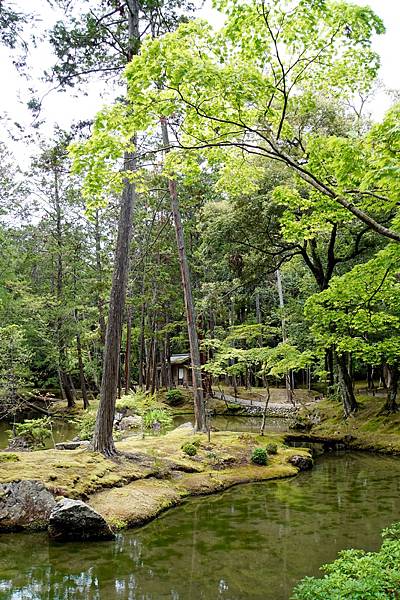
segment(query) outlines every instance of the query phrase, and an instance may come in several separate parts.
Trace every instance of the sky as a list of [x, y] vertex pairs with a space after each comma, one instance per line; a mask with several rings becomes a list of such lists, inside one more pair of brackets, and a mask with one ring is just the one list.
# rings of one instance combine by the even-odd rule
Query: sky
[[[29, 127], [32, 117], [26, 105], [29, 95], [28, 90], [31, 85], [37, 86], [44, 69], [49, 68], [53, 61], [50, 46], [44, 42], [31, 51], [29, 58], [29, 70], [32, 80], [28, 81], [17, 73], [6, 49], [0, 47], [0, 78], [3, 83], [0, 98], [0, 111], [3, 134], [3, 140], [7, 129], [15, 130], [11, 124], [15, 121], [19, 122], [24, 129]], [[51, 91], [48, 84], [39, 84], [40, 96], [45, 95], [41, 117], [47, 121], [43, 131], [50, 135], [55, 125], [67, 129], [73, 121], [91, 119], [107, 100], [107, 92], [104, 88], [104, 83], [99, 82], [90, 87], [86, 96], [81, 94], [77, 97], [70, 93]], [[385, 35], [375, 37], [374, 48], [380, 55], [382, 64], [380, 78], [386, 88], [400, 90], [400, 0], [353, 0], [357, 4], [364, 5], [368, 4], [384, 21], [387, 31]], [[37, 14], [39, 18], [33, 27], [38, 31], [49, 29], [63, 14], [51, 8], [46, 0], [29, 0], [29, 10]], [[370, 109], [375, 119], [381, 118], [391, 101], [384, 92], [380, 92], [371, 105]], [[211, 8], [211, 0], [206, 0], [204, 7], [199, 11], [198, 15], [209, 20], [214, 26], [220, 26], [222, 22], [220, 15]], [[31, 153], [27, 147], [22, 150], [19, 144], [17, 153], [24, 158]], [[26, 2], [22, 0], [14, 0], [13, 5], [26, 10]], [[17, 142], [12, 145], [15, 154]], [[114, 94], [110, 93], [108, 97], [112, 98]]]

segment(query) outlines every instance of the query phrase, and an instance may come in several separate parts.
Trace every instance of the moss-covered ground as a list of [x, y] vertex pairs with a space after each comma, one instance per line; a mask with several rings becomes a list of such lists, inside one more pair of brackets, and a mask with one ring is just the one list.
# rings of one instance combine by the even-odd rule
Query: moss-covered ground
[[[346, 419], [340, 402], [329, 400], [324, 400], [313, 405], [312, 409], [307, 408], [300, 414], [305, 418], [318, 422], [311, 428], [310, 436], [335, 440], [344, 441], [349, 448], [395, 454], [400, 454], [400, 413], [386, 414], [382, 411], [384, 399], [380, 397], [358, 395], [359, 409], [356, 413]], [[298, 437], [305, 438], [300, 433]]]
[[[280, 478], [296, 475], [299, 470], [287, 461], [295, 454], [308, 454], [308, 450], [288, 448], [284, 446], [279, 435], [260, 436], [250, 433], [214, 432], [209, 443], [206, 434], [193, 434], [190, 429], [182, 428], [161, 436], [142, 439], [135, 437], [116, 443], [120, 454], [114, 461], [87, 450], [81, 449], [68, 451], [50, 450], [31, 452], [14, 452], [12, 460], [1, 460], [7, 453], [0, 453], [0, 483], [28, 479], [40, 480], [57, 496], [65, 496], [84, 499], [97, 510], [116, 528], [139, 525], [152, 519], [167, 508], [178, 504], [187, 496], [214, 493], [240, 483]], [[270, 456], [266, 467], [251, 464], [251, 451], [258, 446], [265, 446], [272, 441], [278, 444], [278, 454]], [[196, 455], [189, 456], [183, 452], [182, 447], [187, 441], [196, 446]]]

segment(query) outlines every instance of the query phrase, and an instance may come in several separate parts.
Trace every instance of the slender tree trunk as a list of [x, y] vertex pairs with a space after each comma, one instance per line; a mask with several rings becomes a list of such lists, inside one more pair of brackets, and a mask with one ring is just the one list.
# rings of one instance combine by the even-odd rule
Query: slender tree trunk
[[[138, 377], [138, 381], [140, 389], [143, 389], [145, 380], [145, 317], [146, 305], [143, 299], [141, 308], [140, 324], [139, 345], [138, 368], [139, 372]], [[144, 294], [144, 289], [145, 287], [144, 282], [145, 274], [143, 273], [142, 285], [142, 289], [141, 293], [143, 298]]]
[[[78, 360], [78, 364], [80, 379], [80, 384], [82, 396], [83, 404], [83, 408], [86, 409], [89, 407], [89, 403], [86, 384], [84, 372], [84, 368], [82, 356], [82, 348], [80, 334], [77, 328], [76, 340], [77, 356]], [[79, 311], [75, 310], [75, 321], [78, 328], [78, 312]]]
[[127, 321], [126, 340], [125, 363], [125, 394], [128, 395], [130, 391], [131, 385], [131, 367], [130, 369], [131, 361], [131, 347], [132, 325], [132, 307], [128, 305], [127, 312]]
[[154, 394], [156, 389], [157, 369], [157, 331], [156, 316], [155, 319], [154, 336], [152, 342], [152, 355], [150, 375], [150, 394]]
[[[169, 188], [177, 242], [182, 283], [185, 305], [188, 332], [192, 370], [195, 417], [195, 431], [206, 431], [206, 422], [205, 405], [204, 401], [199, 346], [196, 325], [196, 320], [189, 269], [186, 253], [183, 230], [177, 193], [176, 180], [169, 179]], [[162, 117], [161, 122], [163, 142], [166, 152], [169, 147], [169, 140], [168, 129], [166, 120]]]
[[[284, 308], [284, 300], [282, 283], [280, 271], [278, 268], [276, 271], [277, 291], [278, 290], [279, 303], [282, 313]], [[291, 382], [291, 375], [289, 371], [285, 375], [285, 384], [287, 397], [288, 401], [294, 404], [293, 397], [293, 392]], [[282, 340], [285, 344], [287, 341], [285, 320], [283, 314], [282, 315], [281, 323], [282, 331]]]
[[384, 411], [388, 413], [394, 413], [398, 411], [399, 407], [396, 401], [397, 397], [398, 387], [399, 374], [399, 370], [397, 365], [387, 365], [390, 372], [390, 382], [387, 391], [387, 398], [386, 403], [384, 407]]
[[339, 387], [345, 415], [347, 417], [351, 414], [357, 411], [358, 405], [355, 397], [351, 378], [348, 370], [346, 357], [343, 355], [336, 355], [336, 360], [338, 369]]
[[263, 436], [265, 428], [268, 406], [270, 399], [270, 389], [268, 383], [268, 381], [266, 381], [267, 395], [264, 408], [263, 410], [261, 427], [260, 428], [260, 435]]

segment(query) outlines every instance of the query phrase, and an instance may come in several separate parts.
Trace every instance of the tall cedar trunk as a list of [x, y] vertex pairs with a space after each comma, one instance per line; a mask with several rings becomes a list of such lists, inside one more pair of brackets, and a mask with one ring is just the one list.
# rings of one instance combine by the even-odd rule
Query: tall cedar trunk
[[[122, 196], [118, 228], [118, 233], [108, 319], [107, 323], [100, 397], [93, 440], [93, 449], [111, 457], [116, 454], [113, 438], [113, 427], [117, 389], [119, 384], [121, 335], [129, 266], [129, 250], [131, 237], [133, 209], [135, 194], [134, 184], [125, 179]], [[135, 161], [135, 155], [126, 152], [125, 159], [125, 170], [131, 169]]]
[[[166, 364], [166, 386], [169, 390], [174, 387], [172, 373], [172, 368], [170, 360], [171, 354], [170, 335], [167, 328], [164, 341], [164, 353]], [[167, 326], [169, 322], [168, 313], [165, 313], [165, 320]]]
[[83, 404], [83, 408], [86, 409], [89, 407], [89, 403], [85, 378], [84, 372], [84, 368], [82, 356], [82, 350], [81, 339], [78, 327], [79, 319], [78, 310], [75, 309], [75, 320], [77, 328], [76, 339], [77, 356], [78, 360], [78, 364], [80, 379], [80, 384], [82, 396]]
[[[122, 331], [122, 319], [124, 312], [126, 292], [129, 269], [129, 252], [132, 230], [132, 219], [136, 192], [134, 184], [125, 178], [121, 200], [114, 268], [105, 343], [100, 398], [92, 444], [94, 450], [101, 452], [108, 457], [116, 454], [113, 438], [113, 428], [116, 397], [119, 379], [119, 372], [120, 350]], [[127, 0], [128, 9], [127, 13], [130, 44], [130, 60], [134, 53], [134, 49], [138, 47], [139, 35], [139, 3], [135, 0]], [[124, 158], [124, 171], [136, 171], [136, 155], [126, 151]], [[132, 139], [134, 145], [137, 139]]]
[[390, 373], [390, 380], [387, 391], [387, 398], [385, 406], [384, 411], [389, 413], [393, 413], [399, 411], [399, 407], [396, 402], [398, 389], [399, 370], [397, 365], [388, 365], [388, 369]]
[[338, 370], [339, 387], [345, 415], [346, 417], [353, 413], [357, 411], [358, 405], [355, 397], [351, 378], [348, 369], [347, 361], [345, 355], [336, 355], [336, 359]]
[[150, 387], [150, 393], [154, 395], [157, 385], [157, 336], [156, 338], [157, 332], [157, 327], [155, 324], [154, 337], [152, 343], [152, 359], [151, 364]]
[[130, 367], [131, 363], [131, 347], [132, 325], [132, 307], [128, 305], [127, 312], [127, 322], [126, 341], [125, 364], [125, 394], [128, 395], [131, 387], [131, 371]]
[[[278, 268], [276, 271], [277, 291], [278, 289], [279, 305], [283, 313], [284, 305], [284, 300], [282, 282], [280, 272]], [[291, 376], [289, 371], [285, 375], [285, 383], [287, 398], [289, 402], [293, 403], [293, 392], [291, 382]], [[285, 320], [282, 314], [281, 326], [282, 328], [282, 340], [284, 344], [287, 341]]]
[[106, 333], [106, 324], [104, 314], [102, 294], [103, 279], [101, 257], [101, 240], [99, 220], [99, 210], [96, 208], [95, 215], [95, 246], [96, 268], [96, 276], [97, 298], [98, 316], [100, 336], [102, 349], [104, 348]]
[[[141, 307], [140, 326], [139, 342], [138, 359], [138, 382], [140, 389], [143, 389], [145, 380], [145, 324], [146, 304], [143, 299]], [[145, 265], [143, 265], [143, 274], [141, 284], [141, 297], [144, 298], [145, 284], [145, 271], [146, 273]]]
[[[189, 341], [192, 370], [194, 400], [195, 420], [195, 431], [206, 431], [206, 419], [202, 380], [200, 355], [198, 339], [196, 327], [196, 320], [189, 269], [186, 253], [184, 238], [177, 192], [176, 181], [169, 179], [169, 188], [171, 200], [171, 205], [174, 221], [178, 250], [182, 284], [184, 296]], [[166, 119], [161, 119], [162, 134], [164, 147], [168, 152], [169, 144], [169, 139]]]
[[[63, 287], [64, 283], [63, 263], [62, 258], [63, 254], [62, 233], [62, 219], [59, 190], [59, 185], [57, 165], [54, 165], [54, 198], [56, 213], [56, 232], [57, 254], [57, 277], [56, 290], [58, 309], [59, 311], [62, 304]], [[62, 319], [59, 313], [56, 319], [56, 326], [58, 350], [58, 361], [59, 359], [58, 371], [61, 393], [64, 399], [66, 399], [68, 408], [73, 408], [75, 405], [75, 400], [73, 390], [68, 379], [68, 375], [65, 370], [67, 361], [62, 328]]]

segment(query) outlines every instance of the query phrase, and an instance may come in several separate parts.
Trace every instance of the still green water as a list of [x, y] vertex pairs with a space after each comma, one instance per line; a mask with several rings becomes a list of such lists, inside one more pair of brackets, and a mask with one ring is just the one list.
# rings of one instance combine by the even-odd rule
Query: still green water
[[314, 470], [289, 480], [239, 486], [219, 495], [188, 500], [183, 506], [171, 510], [142, 529], [121, 534], [115, 542], [51, 545], [44, 534], [9, 534], [0, 536], [0, 598], [10, 600], [127, 600], [287, 600], [296, 581], [306, 575], [318, 574], [319, 565], [333, 559], [339, 549], [350, 547], [375, 549], [379, 546], [381, 529], [396, 520], [400, 520], [400, 459], [362, 454], [326, 455], [319, 459]]

